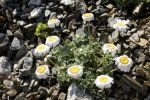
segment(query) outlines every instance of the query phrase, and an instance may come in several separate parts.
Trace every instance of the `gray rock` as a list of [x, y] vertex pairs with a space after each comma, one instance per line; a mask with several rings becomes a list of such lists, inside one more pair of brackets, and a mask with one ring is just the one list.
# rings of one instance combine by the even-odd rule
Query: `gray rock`
[[6, 10], [6, 14], [8, 21], [12, 21], [13, 18], [12, 13], [10, 10]]
[[26, 22], [22, 20], [18, 20], [20, 21], [17, 21], [17, 25], [22, 26], [23, 26], [27, 23]]
[[14, 36], [18, 38], [24, 38], [22, 31], [19, 29], [14, 32]]
[[45, 10], [45, 17], [48, 17], [50, 15], [51, 11], [49, 10]]
[[85, 13], [87, 8], [87, 6], [84, 0], [80, 1], [82, 0], [78, 0], [74, 1], [76, 2], [75, 6], [76, 4], [76, 9], [78, 12], [79, 10], [81, 14]]
[[15, 59], [15, 60], [19, 60], [20, 59], [26, 55], [28, 51], [27, 47], [23, 45], [17, 53]]
[[11, 67], [12, 67], [8, 61], [6, 57], [2, 56], [1, 58], [0, 56], [0, 74], [9, 75], [11, 72]]
[[11, 14], [16, 15], [17, 15], [17, 9], [14, 9], [13, 13]]
[[71, 85], [68, 89], [67, 99], [65, 100], [93, 100], [92, 96], [88, 94], [85, 92], [84, 91], [84, 90], [79, 89], [75, 84], [71, 84]]
[[14, 37], [14, 38], [11, 44], [11, 49], [14, 50], [19, 50], [21, 48], [21, 44], [18, 38]]
[[146, 59], [146, 55], [144, 53], [140, 53], [139, 57], [137, 62], [140, 63], [145, 61]]
[[11, 97], [14, 97], [17, 93], [18, 92], [14, 89], [10, 90], [6, 93], [6, 94]]
[[36, 18], [40, 16], [43, 8], [41, 7], [37, 7], [39, 8], [35, 8], [30, 12], [29, 19]]
[[3, 33], [0, 33], [0, 55], [4, 55], [4, 54], [7, 50], [8, 48], [9, 40], [8, 36]]
[[13, 32], [10, 30], [6, 30], [7, 35], [9, 36], [13, 36]]
[[39, 6], [41, 4], [41, 0], [30, 0], [28, 4], [29, 5], [34, 5]]
[[33, 63], [33, 58], [29, 57], [25, 57], [23, 67], [23, 69], [31, 70]]

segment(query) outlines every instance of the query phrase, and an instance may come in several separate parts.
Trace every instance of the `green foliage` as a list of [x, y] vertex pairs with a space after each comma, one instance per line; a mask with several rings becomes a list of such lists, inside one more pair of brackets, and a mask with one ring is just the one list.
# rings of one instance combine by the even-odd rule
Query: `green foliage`
[[75, 81], [70, 78], [67, 74], [67, 68], [75, 64], [80, 65], [84, 67], [84, 73], [82, 77], [75, 80], [76, 84], [77, 82], [77, 85], [88, 89], [93, 95], [97, 95], [96, 94], [100, 96], [99, 89], [95, 86], [94, 82], [97, 77], [98, 76], [104, 74], [110, 75], [112, 70], [115, 68], [112, 66], [112, 62], [113, 58], [111, 55], [112, 54], [103, 54], [102, 51], [101, 46], [102, 48], [102, 43], [99, 42], [99, 39], [88, 36], [82, 34], [78, 34], [73, 37], [72, 41], [68, 40], [67, 39], [63, 45], [60, 45], [52, 49], [52, 51], [50, 51], [50, 56], [49, 61], [54, 63], [53, 72], [55, 69], [55, 72], [56, 76], [57, 74], [58, 80], [61, 84], [65, 83], [65, 84], [73, 82]]
[[47, 24], [39, 23], [37, 26], [35, 34], [36, 36], [40, 36], [45, 38], [46, 36], [47, 38], [48, 32], [43, 31], [46, 30], [48, 28]]

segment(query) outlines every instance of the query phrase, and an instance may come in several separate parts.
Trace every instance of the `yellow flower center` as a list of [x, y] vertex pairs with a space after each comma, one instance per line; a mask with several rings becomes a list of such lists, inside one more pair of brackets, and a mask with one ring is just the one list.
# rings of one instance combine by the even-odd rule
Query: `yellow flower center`
[[51, 36], [49, 38], [48, 36], [48, 41], [53, 42], [57, 39], [55, 38], [57, 37]]
[[90, 13], [86, 13], [82, 15], [86, 17], [90, 17], [94, 14]]
[[37, 72], [42, 73], [44, 73], [46, 70], [45, 66], [40, 66], [37, 68]]
[[80, 70], [80, 68], [76, 66], [74, 66], [70, 68], [70, 72], [74, 74], [77, 74]]
[[124, 27], [127, 25], [125, 23], [121, 22], [120, 22], [116, 24], [119, 26]]
[[127, 57], [121, 57], [120, 60], [121, 63], [124, 64], [128, 64], [129, 61]]
[[45, 50], [45, 45], [41, 44], [43, 45], [39, 45], [36, 49], [37, 51], [41, 51]]
[[56, 23], [57, 19], [53, 18], [54, 19], [50, 19], [49, 22], [52, 23]]
[[105, 46], [111, 50], [115, 50], [116, 46], [113, 44], [108, 44]]
[[102, 76], [104, 77], [100, 77], [99, 80], [100, 82], [104, 83], [108, 82], [108, 77]]

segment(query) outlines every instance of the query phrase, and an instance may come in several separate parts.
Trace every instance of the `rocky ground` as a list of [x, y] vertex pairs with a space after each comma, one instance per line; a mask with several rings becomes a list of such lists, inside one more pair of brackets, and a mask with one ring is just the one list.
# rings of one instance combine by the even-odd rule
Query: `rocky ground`
[[[150, 8], [148, 5], [144, 4], [125, 7], [125, 9], [122, 9], [115, 3], [110, 0], [80, 0], [76, 0], [76, 6], [66, 6], [61, 4], [59, 0], [0, 0], [0, 99], [5, 100], [39, 100], [37, 99], [46, 100], [91, 100], [95, 98], [84, 92], [73, 84], [69, 87], [60, 87], [56, 79], [52, 78], [45, 80], [40, 80], [34, 77], [35, 66], [40, 64], [44, 64], [44, 60], [36, 60], [31, 51], [31, 50], [35, 48], [39, 42], [42, 42], [42, 40], [34, 35], [35, 30], [38, 23], [41, 22], [47, 23], [48, 19], [54, 16], [60, 19], [61, 22], [60, 29], [63, 33], [62, 38], [69, 37], [69, 35], [82, 30], [82, 14], [86, 12], [91, 12], [94, 14], [95, 18], [91, 25], [93, 34], [98, 34], [102, 37], [104, 42], [112, 42], [116, 44], [120, 49], [120, 54], [126, 52], [133, 59], [134, 63], [134, 67], [131, 72], [126, 74], [116, 71], [114, 73], [115, 78], [116, 82], [110, 91], [105, 91], [108, 95], [108, 100], [150, 100], [150, 44]], [[116, 34], [112, 34], [112, 29], [108, 27], [108, 18], [111, 16], [124, 17], [130, 19], [131, 25], [130, 30], [125, 34], [121, 34], [118, 37]], [[50, 32], [53, 34], [52, 30], [47, 30]]]

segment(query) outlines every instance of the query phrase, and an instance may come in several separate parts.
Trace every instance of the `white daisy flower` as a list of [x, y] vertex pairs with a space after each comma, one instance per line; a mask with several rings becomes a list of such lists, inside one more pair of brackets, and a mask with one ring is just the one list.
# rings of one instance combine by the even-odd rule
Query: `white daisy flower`
[[54, 27], [59, 26], [60, 22], [60, 20], [55, 18], [51, 18], [53, 19], [49, 19], [48, 22], [48, 27], [51, 28], [56, 28]]
[[47, 37], [45, 44], [51, 48], [52, 47], [53, 47], [57, 46], [60, 42], [60, 38], [57, 36], [51, 36]]
[[116, 23], [113, 24], [113, 28], [119, 31], [126, 31], [128, 27], [127, 25], [129, 24], [129, 20], [127, 20], [115, 19]]
[[131, 67], [132, 67], [133, 63], [133, 60], [126, 55], [125, 55], [115, 58], [115, 63], [120, 70], [124, 72], [129, 72]]
[[42, 79], [46, 79], [50, 73], [48, 65], [41, 65], [37, 67], [35, 73], [37, 77], [37, 78]]
[[100, 75], [100, 77], [99, 75], [95, 81], [96, 86], [102, 89], [106, 88], [110, 88], [111, 86], [112, 83], [113, 85], [113, 78], [112, 78], [107, 75]]
[[94, 15], [91, 13], [86, 13], [82, 15], [83, 22], [84, 21], [90, 21], [94, 20]]
[[74, 1], [75, 0], [61, 0], [61, 3], [65, 5], [73, 5]]
[[106, 43], [108, 44], [104, 44], [102, 48], [102, 50], [104, 54], [107, 53], [111, 53], [113, 57], [117, 52], [118, 49], [114, 44], [110, 43]]
[[76, 79], [82, 76], [83, 74], [83, 67], [79, 65], [76, 65], [69, 67], [67, 71], [68, 75], [73, 78]]
[[42, 44], [38, 45], [35, 49], [33, 53], [34, 55], [34, 56], [38, 58], [39, 57], [43, 57], [44, 56], [49, 52], [50, 48], [49, 46]]

